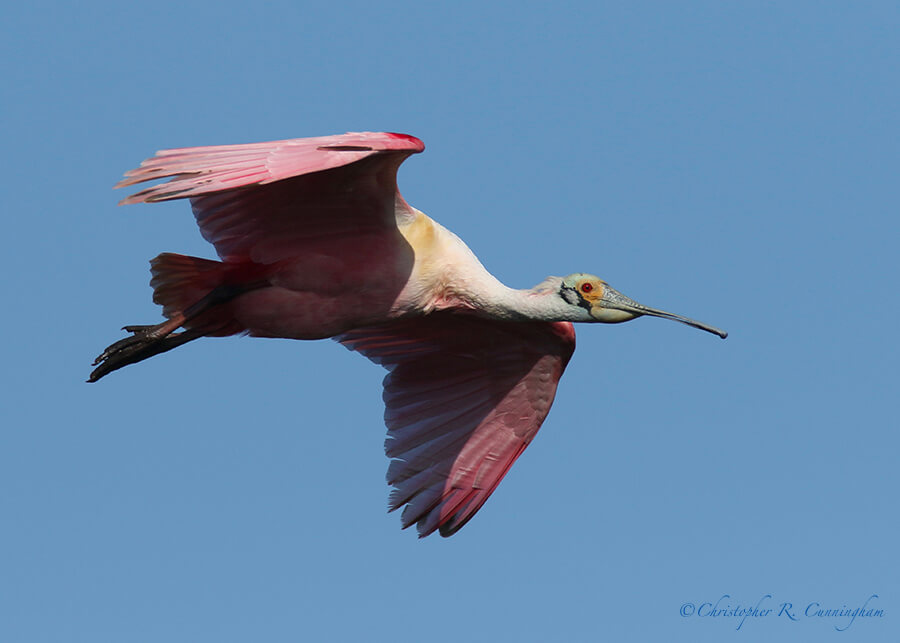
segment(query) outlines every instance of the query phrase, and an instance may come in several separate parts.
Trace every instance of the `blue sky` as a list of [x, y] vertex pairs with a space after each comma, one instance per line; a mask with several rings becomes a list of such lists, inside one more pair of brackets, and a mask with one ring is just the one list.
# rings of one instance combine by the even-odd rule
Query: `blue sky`
[[[13, 642], [450, 641], [744, 640], [896, 641], [900, 635], [898, 419], [898, 171], [900, 167], [900, 11], [894, 3], [442, 3], [223, 3], [16, 3], [0, 11], [2, 167], [4, 328], [0, 444], [0, 639]], [[236, 338], [200, 341], [88, 385], [90, 361], [128, 323], [154, 323], [147, 261], [163, 250], [212, 257], [184, 202], [117, 208], [111, 184], [156, 149], [341, 133], [348, 130], [393, 130], [422, 137], [428, 150], [404, 164], [399, 181], [406, 199], [460, 235], [501, 280], [525, 288], [552, 274], [591, 271], [638, 301], [706, 321], [732, 333], [726, 341], [660, 319], [578, 329], [578, 346], [546, 424], [482, 511], [456, 537], [419, 539], [388, 513], [379, 368], [332, 343]], [[807, 605], [852, 610], [872, 595], [883, 616], [847, 620], [804, 615]], [[721, 600], [719, 608], [760, 605], [777, 613], [747, 619], [679, 614]], [[776, 612], [791, 602], [796, 622]]]

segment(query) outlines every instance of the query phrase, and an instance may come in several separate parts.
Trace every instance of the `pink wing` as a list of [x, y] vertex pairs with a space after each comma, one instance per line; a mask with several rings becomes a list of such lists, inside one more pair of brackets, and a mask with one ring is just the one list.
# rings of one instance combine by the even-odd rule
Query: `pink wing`
[[385, 419], [388, 430], [386, 453], [392, 459], [386, 479], [394, 488], [390, 496], [390, 511], [406, 505], [401, 518], [404, 529], [415, 522], [421, 538], [438, 529], [443, 537], [453, 535], [477, 512], [536, 434], [551, 407], [560, 378], [575, 348], [573, 324], [536, 322], [516, 323], [499, 322], [441, 311], [418, 318], [352, 331], [337, 338], [342, 344], [390, 370], [384, 381]]
[[122, 200], [122, 204], [189, 198], [204, 238], [214, 244], [220, 257], [226, 260], [248, 260], [271, 264], [295, 253], [304, 242], [347, 233], [363, 234], [367, 231], [396, 226], [396, 217], [406, 215], [412, 211], [397, 191], [396, 175], [399, 165], [411, 154], [423, 151], [425, 145], [418, 139], [404, 134], [363, 132], [332, 136], [247, 144], [174, 149], [161, 151], [127, 174], [116, 188], [167, 177], [171, 180], [145, 189]]

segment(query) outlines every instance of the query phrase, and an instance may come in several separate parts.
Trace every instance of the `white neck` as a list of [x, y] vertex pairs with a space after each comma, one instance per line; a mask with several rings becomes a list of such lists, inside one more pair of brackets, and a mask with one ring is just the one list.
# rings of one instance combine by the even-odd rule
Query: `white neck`
[[479, 288], [471, 290], [465, 296], [474, 308], [492, 318], [513, 321], [590, 321], [590, 316], [585, 309], [569, 304], [558, 294], [561, 281], [560, 277], [550, 277], [531, 289], [513, 289], [506, 286], [487, 273], [493, 283], [481, 283]]
[[419, 212], [416, 227], [425, 227], [433, 237], [426, 237], [430, 243], [421, 242], [415, 235], [420, 232], [411, 227], [404, 232], [416, 252], [416, 269], [408, 290], [398, 301], [400, 309], [424, 311], [444, 309], [467, 309], [490, 318], [513, 321], [592, 321], [587, 310], [567, 303], [559, 294], [563, 278], [551, 276], [533, 288], [525, 290], [512, 289], [503, 284], [486, 270], [474, 254], [456, 235]]

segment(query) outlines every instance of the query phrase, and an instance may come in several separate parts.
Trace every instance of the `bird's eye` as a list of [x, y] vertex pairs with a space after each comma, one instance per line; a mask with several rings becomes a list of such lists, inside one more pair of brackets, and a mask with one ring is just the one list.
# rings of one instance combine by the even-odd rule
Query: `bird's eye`
[[582, 284], [580, 288], [583, 293], [588, 293], [592, 292], [593, 288], [592, 284], [588, 282]]

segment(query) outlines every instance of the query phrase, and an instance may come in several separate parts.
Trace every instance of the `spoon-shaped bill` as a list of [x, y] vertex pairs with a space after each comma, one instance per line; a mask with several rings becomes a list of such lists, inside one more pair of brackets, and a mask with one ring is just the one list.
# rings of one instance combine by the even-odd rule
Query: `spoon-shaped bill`
[[[675, 321], [716, 335], [724, 339], [728, 336], [727, 332], [695, 320], [679, 315], [646, 306], [636, 302], [605, 284], [602, 298], [593, 307], [591, 314], [599, 321], [607, 321], [611, 322], [624, 321], [643, 315], [652, 316]], [[615, 312], [627, 314], [619, 317]]]

